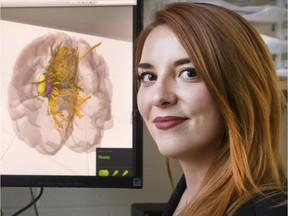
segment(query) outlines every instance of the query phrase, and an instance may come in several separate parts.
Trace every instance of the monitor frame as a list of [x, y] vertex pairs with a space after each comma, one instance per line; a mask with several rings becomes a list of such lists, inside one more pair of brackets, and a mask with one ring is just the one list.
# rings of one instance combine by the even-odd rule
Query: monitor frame
[[[133, 136], [132, 140], [133, 146], [132, 145], [133, 153], [133, 166], [134, 164], [133, 176], [117, 177], [110, 176], [106, 177], [94, 176], [51, 175], [1, 175], [1, 186], [4, 187], [72, 187], [95, 188], [126, 188], [141, 189], [143, 184], [143, 125], [142, 120], [138, 111], [136, 100], [136, 92], [134, 76], [132, 76], [133, 78], [131, 85], [133, 85], [133, 97], [132, 101], [133, 106], [132, 111]], [[133, 8], [133, 55], [134, 53], [134, 47], [136, 39], [143, 27], [143, 0], [137, 0], [137, 4], [132, 6]], [[132, 74], [134, 69], [134, 64], [133, 66]]]

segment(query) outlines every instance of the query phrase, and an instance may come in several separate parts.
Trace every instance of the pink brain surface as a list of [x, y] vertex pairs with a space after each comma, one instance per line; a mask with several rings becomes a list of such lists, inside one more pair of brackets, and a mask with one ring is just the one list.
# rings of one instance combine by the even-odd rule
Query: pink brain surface
[[112, 86], [109, 78], [108, 67], [105, 61], [101, 55], [97, 54], [96, 50], [101, 44], [99, 43], [91, 47], [87, 42], [82, 39], [75, 39], [63, 33], [50, 33], [34, 40], [23, 49], [19, 55], [14, 66], [13, 73], [8, 88], [8, 110], [13, 124], [13, 128], [18, 138], [41, 153], [48, 155], [54, 155], [65, 145], [71, 150], [78, 153], [94, 151], [96, 147], [101, 146], [101, 139], [103, 136], [103, 131], [113, 127], [111, 110], [112, 90]]

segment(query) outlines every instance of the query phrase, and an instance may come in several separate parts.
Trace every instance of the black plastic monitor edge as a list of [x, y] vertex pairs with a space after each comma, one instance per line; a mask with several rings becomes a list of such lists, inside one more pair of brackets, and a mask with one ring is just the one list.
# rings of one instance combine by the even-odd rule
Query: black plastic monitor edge
[[[1, 175], [0, 183], [1, 187], [70, 187], [93, 188], [122, 188], [141, 189], [143, 185], [143, 125], [142, 120], [138, 111], [136, 100], [136, 91], [134, 87], [135, 82], [133, 78], [133, 120], [137, 120], [133, 124], [133, 148], [135, 149], [135, 153], [133, 156], [133, 160], [135, 164], [134, 171], [135, 175], [127, 177], [110, 177], [88, 176], [77, 176], [43, 175]], [[137, 0], [137, 5], [133, 7], [133, 43], [136, 39], [143, 27], [143, 0]], [[134, 49], [134, 42], [133, 44], [133, 51]], [[133, 70], [134, 72], [134, 65]]]
[[91, 177], [87, 176], [40, 176], [24, 175], [20, 176], [14, 175], [1, 175], [1, 186], [8, 187], [60, 187], [91, 188], [121, 188], [142, 189], [142, 176], [136, 177], [99, 177], [95, 176]]

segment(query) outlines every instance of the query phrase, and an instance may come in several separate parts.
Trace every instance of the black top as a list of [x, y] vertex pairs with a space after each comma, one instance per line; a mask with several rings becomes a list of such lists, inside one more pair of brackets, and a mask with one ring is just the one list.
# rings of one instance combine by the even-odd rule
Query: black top
[[[235, 216], [287, 216], [287, 206], [284, 206], [271, 208], [272, 206], [277, 204], [282, 201], [286, 200], [288, 198], [285, 196], [275, 196], [268, 198], [263, 199], [263, 197], [257, 196], [256, 196], [250, 200], [241, 207], [240, 207]], [[178, 183], [174, 192], [171, 196], [163, 212], [162, 216], [169, 216], [173, 215], [174, 211], [175, 211], [182, 196], [186, 188], [186, 183], [184, 174]]]

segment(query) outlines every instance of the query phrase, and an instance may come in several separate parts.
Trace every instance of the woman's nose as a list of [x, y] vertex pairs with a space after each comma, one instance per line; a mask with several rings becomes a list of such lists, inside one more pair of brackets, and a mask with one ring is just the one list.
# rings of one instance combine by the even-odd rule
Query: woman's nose
[[169, 106], [173, 105], [177, 103], [177, 96], [173, 88], [173, 84], [172, 83], [163, 81], [157, 80], [157, 84], [156, 82], [154, 86], [155, 87], [153, 92], [152, 93], [151, 98], [152, 96], [152, 102], [154, 106], [163, 107]]

